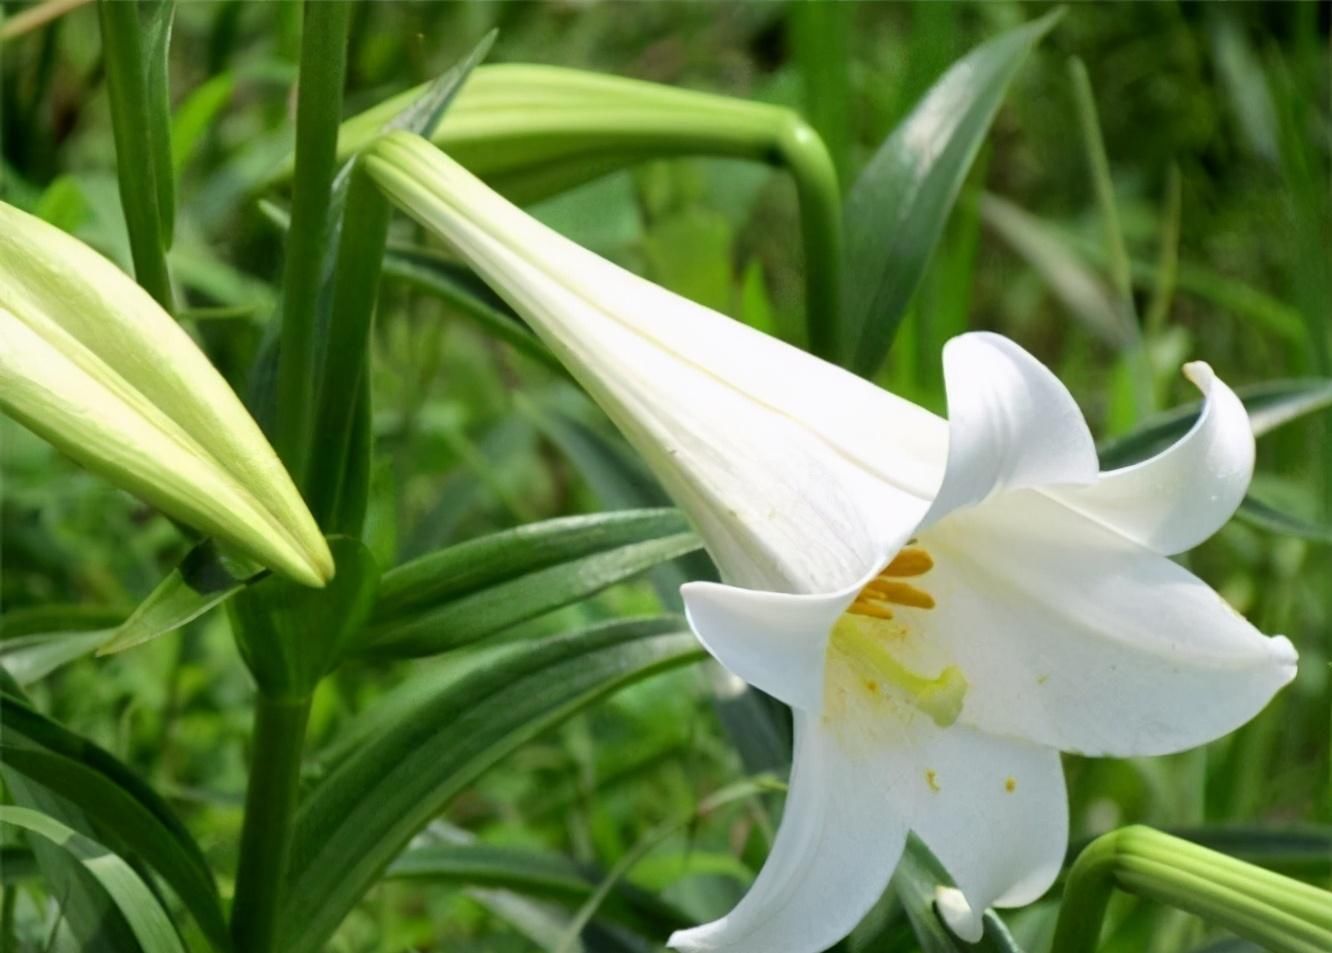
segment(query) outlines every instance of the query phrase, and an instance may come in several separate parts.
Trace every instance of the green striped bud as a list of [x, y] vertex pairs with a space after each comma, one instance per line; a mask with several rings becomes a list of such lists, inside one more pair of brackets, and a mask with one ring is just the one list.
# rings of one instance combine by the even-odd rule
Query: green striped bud
[[0, 409], [83, 465], [177, 519], [231, 545], [263, 565], [307, 586], [323, 586], [335, 572], [328, 546], [286, 471], [245, 407], [184, 330], [145, 291], [112, 264], [68, 234], [0, 202]]

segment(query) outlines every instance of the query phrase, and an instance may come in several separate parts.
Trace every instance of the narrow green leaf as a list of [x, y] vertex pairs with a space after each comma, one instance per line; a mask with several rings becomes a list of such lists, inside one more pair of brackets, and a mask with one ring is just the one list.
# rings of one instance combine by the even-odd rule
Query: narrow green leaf
[[184, 948], [167, 914], [160, 905], [151, 890], [125, 861], [95, 841], [40, 812], [22, 807], [0, 806], [0, 822], [23, 829], [46, 839], [60, 847], [77, 860], [102, 886], [124, 916], [144, 953], [186, 953]]
[[[466, 842], [435, 844], [413, 848], [396, 858], [385, 873], [385, 879], [501, 888], [528, 896], [556, 901], [566, 907], [586, 903], [604, 877], [603, 872], [558, 854], [511, 847], [495, 846], [470, 840]], [[649, 893], [617, 879], [598, 909], [598, 916], [620, 923], [658, 939], [691, 923], [685, 914]]]
[[426, 86], [412, 102], [383, 126], [381, 131], [404, 130], [429, 138], [435, 133], [447, 110], [473, 71], [487, 56], [498, 34], [498, 29], [492, 29], [478, 42], [466, 56]]
[[168, 224], [173, 217], [174, 189], [171, 177], [165, 53], [170, 31], [171, 4], [154, 0], [147, 31], [140, 20], [138, 2], [98, 1], [120, 190], [137, 280], [167, 312], [175, 312], [165, 254], [170, 242]]
[[1249, 495], [1242, 502], [1236, 516], [1245, 522], [1277, 535], [1294, 537], [1324, 544], [1332, 544], [1332, 527], [1324, 522], [1292, 514]]
[[176, 197], [172, 146], [171, 142], [172, 122], [168, 59], [175, 11], [175, 0], [140, 0], [145, 100], [141, 107], [144, 114], [145, 130], [149, 138], [148, 147], [152, 160], [152, 176], [157, 192], [157, 206], [163, 237], [163, 249], [170, 248], [173, 240]]
[[702, 548], [699, 538], [687, 529], [627, 543], [613, 544], [544, 567], [490, 581], [462, 594], [451, 595], [372, 623], [366, 631], [366, 651], [375, 656], [414, 657], [437, 654], [469, 644], [560, 607], [569, 605], [660, 564]]
[[836, 338], [839, 361], [862, 375], [871, 375], [883, 360], [943, 230], [950, 211], [1009, 84], [1031, 49], [1057, 21], [1057, 11], [986, 42], [955, 63], [935, 84], [882, 145], [851, 190], [845, 206], [847, 264], [843, 273], [845, 306]]
[[[328, 532], [345, 487], [364, 482], [349, 470], [369, 471], [369, 454], [351, 455], [355, 415], [369, 399], [367, 372], [370, 333], [390, 215], [389, 203], [363, 172], [353, 169], [343, 209], [332, 281], [332, 303], [314, 376], [314, 427], [320, 438], [312, 444], [306, 495], [315, 518]], [[359, 532], [360, 526], [339, 527]]]
[[[228, 950], [230, 943], [220, 897], [200, 850], [177, 824], [165, 825], [157, 812], [165, 809], [165, 805], [146, 806], [109, 777], [79, 761], [41, 748], [17, 746], [7, 740], [0, 744], [0, 753], [7, 770], [18, 772], [77, 806], [126, 856], [141, 858], [169, 884], [189, 910], [215, 950]], [[22, 733], [20, 728], [4, 733], [10, 735]], [[13, 706], [6, 706], [6, 715]]]
[[[1255, 436], [1262, 436], [1300, 417], [1332, 406], [1332, 378], [1303, 378], [1267, 382], [1235, 389], [1248, 411]], [[1192, 427], [1201, 410], [1201, 401], [1195, 401], [1155, 415], [1129, 434], [1102, 443], [1098, 448], [1102, 468], [1120, 467], [1146, 459], [1177, 440]]]
[[373, 620], [382, 622], [446, 604], [461, 597], [538, 570], [632, 544], [687, 532], [689, 527], [681, 513], [673, 509], [630, 510], [557, 518], [477, 538], [413, 560], [384, 573]]
[[121, 606], [105, 606], [53, 604], [9, 611], [0, 617], [0, 666], [20, 685], [31, 684], [73, 660], [96, 652], [113, 636], [116, 629], [131, 613], [132, 609]]
[[555, 639], [519, 646], [459, 679], [444, 672], [441, 689], [405, 710], [348, 757], [309, 795], [299, 814], [280, 948], [291, 953], [310, 953], [317, 950], [410, 839], [464, 787], [519, 746], [623, 686], [663, 670], [699, 660], [703, 653], [680, 621], [668, 618], [614, 623]]
[[40, 680], [52, 672], [77, 659], [92, 654], [114, 634], [114, 628], [86, 631], [52, 631], [5, 638], [0, 645], [0, 665], [19, 685], [28, 685]]
[[[215, 544], [207, 539], [190, 551], [178, 567], [165, 578], [115, 631], [111, 639], [98, 648], [97, 655], [109, 655], [137, 646], [181, 628], [223, 602], [245, 587], [266, 576], [267, 572], [248, 572], [226, 565]], [[233, 575], [233, 571], [240, 573], [244, 578]]]

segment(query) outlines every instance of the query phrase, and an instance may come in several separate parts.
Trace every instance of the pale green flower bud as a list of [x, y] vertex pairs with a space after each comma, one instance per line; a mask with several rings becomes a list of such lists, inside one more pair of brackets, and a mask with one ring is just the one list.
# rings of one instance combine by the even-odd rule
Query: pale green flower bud
[[335, 572], [327, 544], [280, 461], [241, 402], [184, 330], [151, 297], [115, 266], [68, 234], [0, 202], [0, 408], [83, 465], [181, 521], [234, 546], [263, 565], [306, 585], [322, 586]]

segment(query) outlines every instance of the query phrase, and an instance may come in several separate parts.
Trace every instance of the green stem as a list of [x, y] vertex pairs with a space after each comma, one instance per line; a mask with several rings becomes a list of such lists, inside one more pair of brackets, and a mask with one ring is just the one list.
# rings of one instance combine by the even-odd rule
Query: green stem
[[285, 886], [299, 790], [299, 780], [305, 733], [310, 709], [310, 697], [278, 698], [259, 693], [256, 703], [253, 748], [231, 925], [236, 949], [248, 953], [271, 953], [275, 947], [282, 890]]
[[843, 266], [842, 249], [843, 237], [840, 183], [832, 158], [819, 135], [800, 119], [787, 124], [779, 139], [781, 155], [793, 178], [799, 200], [806, 275], [806, 323], [809, 347], [816, 354], [828, 359], [836, 354], [840, 343], [834, 338], [841, 309]]
[[1305, 953], [1332, 948], [1332, 894], [1149, 828], [1128, 827], [1096, 839], [1079, 857], [1068, 875], [1052, 948], [1063, 953], [1095, 953], [1110, 896], [1115, 888], [1174, 906], [1231, 931], [1277, 953]]
[[161, 168], [153, 144], [156, 140], [150, 125], [154, 120], [153, 112], [163, 104], [149, 100], [141, 26], [137, 2], [99, 0], [98, 9], [105, 62], [119, 187], [137, 281], [168, 312], [175, 311], [165, 254], [167, 242], [163, 224], [171, 210], [162, 207], [162, 202], [170, 202], [171, 168]]
[[291, 223], [284, 262], [282, 318], [277, 389], [276, 449], [299, 487], [304, 487], [314, 408], [314, 359], [318, 299], [328, 234], [329, 203], [336, 162], [336, 146], [343, 91], [350, 4], [341, 0], [309, 0], [305, 3], [297, 106], [295, 164]]

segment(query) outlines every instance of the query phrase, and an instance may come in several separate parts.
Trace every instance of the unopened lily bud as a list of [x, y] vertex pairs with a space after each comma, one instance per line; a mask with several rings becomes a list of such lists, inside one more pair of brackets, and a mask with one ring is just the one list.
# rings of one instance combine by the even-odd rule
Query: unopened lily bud
[[68, 234], [0, 202], [0, 408], [84, 466], [177, 519], [234, 546], [263, 565], [304, 584], [318, 587], [333, 576], [334, 567], [326, 542], [282, 464], [239, 399], [184, 330], [144, 290], [111, 263]]

